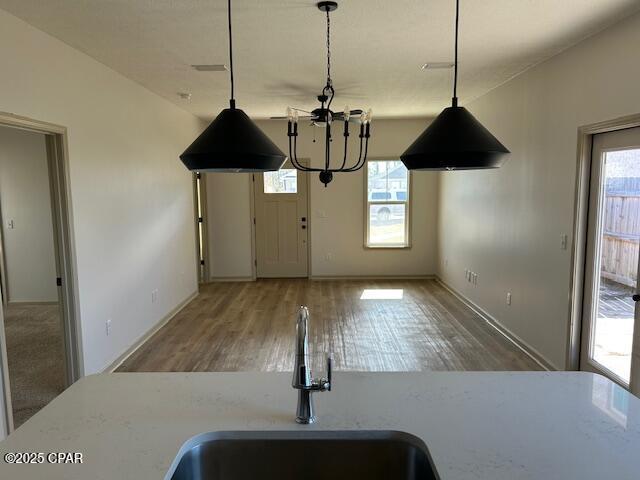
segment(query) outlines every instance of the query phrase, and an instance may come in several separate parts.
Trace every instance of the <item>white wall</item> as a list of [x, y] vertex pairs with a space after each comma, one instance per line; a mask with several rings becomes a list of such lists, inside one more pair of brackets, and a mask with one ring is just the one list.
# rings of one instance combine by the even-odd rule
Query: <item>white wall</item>
[[[197, 290], [192, 184], [190, 175], [177, 157], [202, 129], [198, 119], [110, 69], [5, 12], [0, 12], [0, 63], [0, 110], [65, 126], [68, 132], [72, 209], [77, 262], [84, 370], [87, 374], [97, 372], [109, 364], [168, 313]], [[112, 335], [106, 336], [105, 322], [112, 318]], [[158, 289], [158, 302], [151, 304], [151, 291]]]
[[[8, 302], [57, 302], [56, 272], [49, 179], [45, 141], [44, 135], [20, 130], [0, 127], [0, 206], [3, 222], [2, 228], [6, 262], [8, 290]], [[9, 226], [12, 221], [13, 229]]]
[[[310, 197], [311, 275], [316, 277], [331, 276], [421, 276], [435, 273], [436, 255], [437, 173], [414, 172], [413, 183], [411, 223], [412, 233], [412, 249], [364, 249], [364, 170], [354, 173], [335, 174], [333, 182], [325, 188], [315, 173], [310, 174]], [[211, 264], [211, 278], [251, 276], [250, 187], [247, 175], [214, 174], [208, 175], [209, 221]], [[382, 157], [397, 158], [427, 125], [427, 120], [420, 119], [402, 120], [376, 120], [372, 125], [372, 136], [369, 151], [370, 158]], [[312, 143], [313, 135], [311, 127], [301, 126], [297, 156], [311, 159], [312, 165], [320, 165], [324, 157], [323, 141]], [[262, 120], [256, 123], [284, 151], [288, 153], [286, 122]], [[356, 146], [357, 134], [351, 137], [352, 150]], [[327, 253], [331, 253], [331, 260], [327, 260]], [[340, 155], [337, 148], [335, 160]]]
[[[441, 174], [439, 221], [439, 275], [449, 284], [489, 313], [517, 336], [536, 350], [557, 368], [565, 368], [567, 346], [571, 250], [561, 250], [561, 235], [567, 234], [571, 245], [577, 153], [577, 130], [580, 126], [640, 112], [640, 65], [636, 48], [640, 43], [640, 16], [636, 15], [539, 65], [471, 103], [468, 108], [513, 152], [502, 169], [482, 172], [449, 172]], [[478, 284], [475, 288], [464, 280], [465, 267], [479, 273]], [[511, 307], [506, 306], [507, 291], [514, 293]]]

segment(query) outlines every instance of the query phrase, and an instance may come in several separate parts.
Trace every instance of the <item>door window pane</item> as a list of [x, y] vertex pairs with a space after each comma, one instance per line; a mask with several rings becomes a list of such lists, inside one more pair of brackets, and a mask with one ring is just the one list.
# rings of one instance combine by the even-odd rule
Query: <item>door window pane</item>
[[637, 284], [638, 259], [640, 232], [640, 150], [606, 151], [603, 166], [599, 229], [599, 269], [595, 322], [590, 351], [594, 360], [628, 383], [630, 378], [632, 344], [635, 306], [631, 297], [636, 292]]
[[263, 174], [264, 182], [264, 193], [297, 193], [297, 169], [281, 169], [274, 172], [266, 172]]

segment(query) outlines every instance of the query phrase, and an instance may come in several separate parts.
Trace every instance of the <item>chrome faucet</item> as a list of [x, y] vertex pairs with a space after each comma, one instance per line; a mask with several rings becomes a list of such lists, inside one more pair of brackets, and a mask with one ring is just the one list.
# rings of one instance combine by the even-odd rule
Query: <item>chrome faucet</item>
[[315, 422], [316, 418], [312, 394], [319, 391], [331, 391], [332, 373], [332, 360], [330, 356], [327, 357], [327, 379], [313, 379], [311, 369], [309, 364], [308, 341], [308, 326], [309, 312], [307, 306], [301, 306], [298, 312], [296, 328], [297, 332], [296, 349], [296, 355], [292, 383], [293, 388], [298, 390], [298, 398], [296, 422], [302, 424], [310, 424]]

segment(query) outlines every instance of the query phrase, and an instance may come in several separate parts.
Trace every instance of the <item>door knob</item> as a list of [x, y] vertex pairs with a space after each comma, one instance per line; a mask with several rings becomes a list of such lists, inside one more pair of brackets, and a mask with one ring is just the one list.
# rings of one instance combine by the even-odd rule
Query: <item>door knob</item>
[[640, 294], [635, 294], [632, 296], [632, 300], [636, 302], [640, 301]]

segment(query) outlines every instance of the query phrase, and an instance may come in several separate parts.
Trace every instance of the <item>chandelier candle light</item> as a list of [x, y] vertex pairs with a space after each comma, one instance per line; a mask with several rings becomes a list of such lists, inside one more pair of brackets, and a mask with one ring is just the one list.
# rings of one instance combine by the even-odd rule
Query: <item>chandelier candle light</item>
[[[298, 170], [306, 172], [319, 172], [320, 181], [326, 186], [332, 181], [334, 172], [354, 172], [360, 170], [366, 162], [370, 135], [371, 113], [370, 109], [366, 113], [361, 110], [350, 110], [348, 106], [341, 112], [332, 112], [331, 106], [335, 93], [331, 76], [330, 23], [330, 12], [335, 11], [339, 5], [335, 2], [331, 1], [324, 1], [317, 4], [319, 10], [326, 13], [327, 27], [327, 80], [321, 94], [317, 98], [320, 103], [320, 107], [312, 111], [310, 119], [314, 127], [325, 127], [325, 155], [323, 168], [314, 168], [303, 165], [298, 161], [297, 151], [298, 124], [301, 117], [298, 116], [298, 109], [287, 107], [289, 151], [289, 157], [294, 167]], [[331, 156], [332, 128], [334, 121], [343, 123], [344, 148], [342, 161], [339, 168], [331, 168]], [[359, 153], [357, 159], [351, 166], [347, 166], [349, 135], [349, 122], [359, 122]]]

